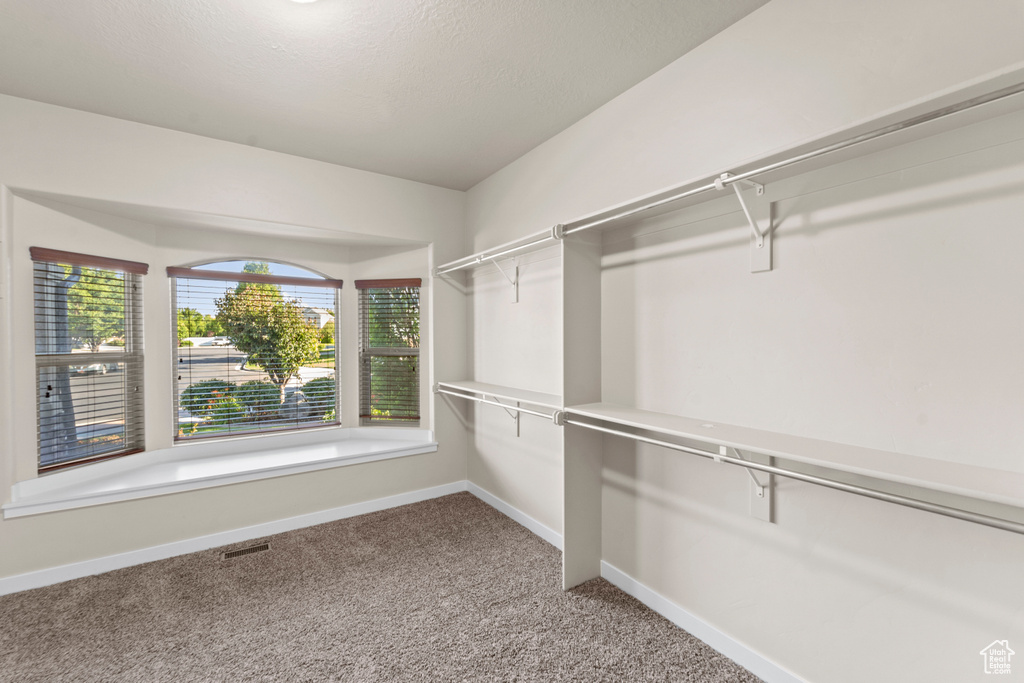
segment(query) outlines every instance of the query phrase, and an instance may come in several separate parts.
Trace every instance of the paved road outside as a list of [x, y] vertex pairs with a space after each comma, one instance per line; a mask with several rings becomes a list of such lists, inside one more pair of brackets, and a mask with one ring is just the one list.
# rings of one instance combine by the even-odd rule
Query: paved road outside
[[[231, 346], [221, 347], [187, 347], [179, 349], [178, 379], [179, 391], [183, 391], [188, 385], [213, 379], [219, 379], [234, 383], [240, 383], [252, 380], [271, 381], [266, 372], [241, 369], [247, 356]], [[330, 368], [300, 368], [298, 376], [291, 378], [285, 389], [294, 389], [315, 378], [334, 375], [334, 370]]]

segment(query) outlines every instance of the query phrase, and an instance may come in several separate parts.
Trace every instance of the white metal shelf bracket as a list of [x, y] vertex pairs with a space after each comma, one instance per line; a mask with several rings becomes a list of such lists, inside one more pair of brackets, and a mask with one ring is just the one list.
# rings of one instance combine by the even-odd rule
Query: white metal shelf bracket
[[[754, 485], [756, 490], [756, 495], [762, 498], [765, 494], [765, 485], [761, 484], [750, 468], [744, 468]], [[719, 449], [720, 454], [724, 456], [729, 456], [728, 447], [724, 446], [720, 446]], [[743, 456], [737, 449], [733, 449], [735, 457], [740, 460], [744, 460]], [[720, 462], [722, 461], [716, 457], [716, 461]]]
[[[772, 495], [773, 475], [769, 474], [767, 483], [762, 484], [750, 467], [743, 467], [750, 479], [752, 484], [750, 504], [750, 515], [767, 522], [772, 522]], [[732, 453], [735, 459], [742, 461], [746, 460], [738, 449], [732, 448]], [[730, 448], [723, 446], [719, 446], [719, 453], [724, 456], [728, 456]]]
[[772, 241], [771, 210], [769, 205], [768, 227], [763, 230], [753, 216], [741, 191], [741, 185], [745, 188], [754, 188], [758, 197], [764, 197], [764, 185], [746, 179], [735, 180], [731, 173], [723, 173], [714, 182], [715, 189], [723, 191], [727, 182], [732, 187], [750, 226], [752, 235], [751, 256], [751, 272], [763, 272], [772, 270]]
[[[520, 430], [520, 418], [521, 412], [517, 409], [521, 406], [517, 400], [515, 409], [511, 409], [501, 402], [499, 398], [495, 396], [492, 396], [494, 403], [499, 406], [511, 417], [515, 424], [516, 428], [516, 436], [518, 437], [521, 435]], [[486, 394], [484, 394], [485, 398]]]
[[519, 272], [517, 259], [512, 259], [513, 265], [511, 277], [502, 267], [496, 259], [492, 261], [499, 271], [511, 285], [513, 290], [512, 303], [518, 303], [519, 299]]

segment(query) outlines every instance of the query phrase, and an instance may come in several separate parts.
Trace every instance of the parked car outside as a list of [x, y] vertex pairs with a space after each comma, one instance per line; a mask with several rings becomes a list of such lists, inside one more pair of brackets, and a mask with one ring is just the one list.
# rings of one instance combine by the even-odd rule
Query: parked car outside
[[71, 372], [78, 375], [99, 374], [106, 374], [108, 370], [107, 364], [97, 363], [79, 366], [71, 366]]

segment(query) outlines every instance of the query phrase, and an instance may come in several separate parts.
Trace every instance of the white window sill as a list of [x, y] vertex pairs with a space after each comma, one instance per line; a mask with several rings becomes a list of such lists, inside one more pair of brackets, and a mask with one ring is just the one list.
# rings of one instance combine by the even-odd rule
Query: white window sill
[[292, 434], [192, 444], [138, 454], [52, 474], [15, 484], [12, 488], [12, 501], [2, 506], [5, 519], [205, 488], [437, 451], [437, 444], [430, 429], [359, 427], [322, 430], [309, 434]]

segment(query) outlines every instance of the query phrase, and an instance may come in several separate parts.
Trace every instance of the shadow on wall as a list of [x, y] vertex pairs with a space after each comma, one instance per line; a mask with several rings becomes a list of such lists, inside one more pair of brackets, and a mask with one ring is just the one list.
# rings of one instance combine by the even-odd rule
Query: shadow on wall
[[[617, 438], [606, 438], [603, 482], [605, 535], [620, 539], [610, 558], [607, 547], [603, 556], [614, 564], [619, 556], [644, 559], [644, 567], [616, 565], [648, 585], [670, 585], [679, 582], [645, 575], [652, 567], [680, 571], [678, 548], [682, 547], [686, 566], [716, 567], [713, 547], [703, 545], [702, 538], [728, 539], [720, 558], [736, 558], [729, 546], [744, 548], [741, 555], [770, 564], [774, 557], [801, 558], [800, 571], [806, 575], [848, 577], [851, 585], [872, 586], [872, 594], [899, 594], [924, 612], [935, 612], [982, 630], [1019, 621], [1020, 600], [1008, 599], [1004, 587], [1024, 561], [1024, 536], [821, 488], [780, 477], [776, 479], [777, 522], [768, 524], [747, 515], [747, 477], [742, 470]], [[948, 550], [962, 534], [976, 549], [986, 542], [1001, 559], [986, 587], [968, 580], [971, 572], [963, 572], [967, 584], [948, 574], [938, 583], [934, 568], [948, 561]], [[757, 600], [761, 610], [789, 609], [793, 596], [803, 595], [803, 578], [794, 574], [790, 585], [778, 585]], [[656, 533], [645, 532], [648, 539], [661, 539], [656, 547], [646, 547], [634, 530], [645, 529], [656, 519], [662, 522]], [[723, 568], [728, 575], [756, 573], [756, 566]], [[686, 538], [665, 544], [665, 537], [686, 528]], [[686, 590], [699, 591], [699, 576], [682, 582]], [[906, 544], [905, 533], [910, 526], [917, 530], [914, 544]], [[643, 506], [658, 508], [658, 514], [643, 514]], [[670, 558], [665, 551], [672, 547], [678, 550]], [[828, 612], [827, 603], [817, 607]]]
[[[963, 177], [963, 170], [957, 165], [961, 160], [943, 160], [940, 172], [913, 183], [900, 171], [843, 186], [843, 197], [834, 204], [825, 199], [831, 188], [773, 202], [773, 229], [776, 238], [800, 235], [810, 237], [832, 230], [867, 225], [895, 218], [940, 211], [995, 199], [1017, 196], [1024, 192], [1024, 184], [1018, 182], [999, 185], [982, 190], [968, 190], [912, 202], [903, 202], [888, 208], [848, 215], [840, 219], [821, 220], [810, 217], [811, 203], [814, 211], [820, 211], [830, 206], [877, 198], [885, 194], [892, 195]], [[741, 211], [737, 206], [736, 210], [720, 216], [691, 223], [677, 224], [643, 236], [608, 243], [604, 249], [603, 268], [610, 269], [626, 267], [640, 263], [669, 259], [719, 250], [743, 247], [749, 243], [748, 229]], [[686, 240], [710, 237], [728, 230], [743, 230], [743, 237], [737, 239], [727, 237], [709, 244], [707, 240], [692, 246], [681, 244], [676, 248], [650, 251], [655, 246]], [[987, 166], [986, 171], [996, 171], [999, 167], [1011, 165], [1008, 159], [1005, 164]], [[780, 249], [782, 242], [776, 242], [776, 250]], [[650, 253], [638, 255], [646, 248]], [[685, 208], [679, 212], [685, 216]]]

